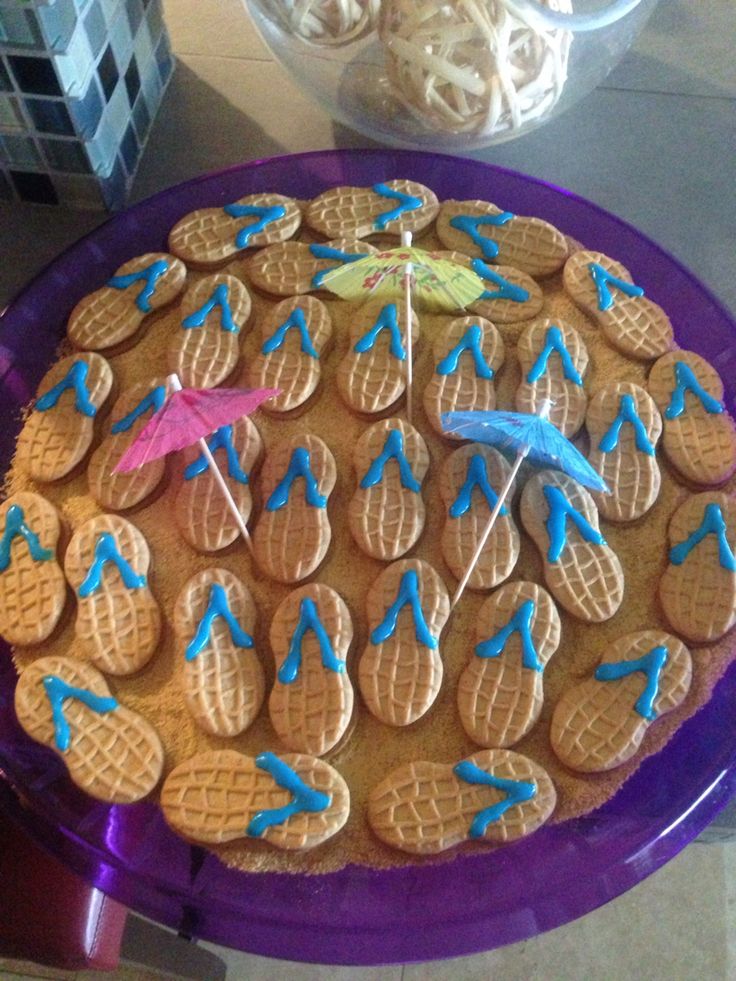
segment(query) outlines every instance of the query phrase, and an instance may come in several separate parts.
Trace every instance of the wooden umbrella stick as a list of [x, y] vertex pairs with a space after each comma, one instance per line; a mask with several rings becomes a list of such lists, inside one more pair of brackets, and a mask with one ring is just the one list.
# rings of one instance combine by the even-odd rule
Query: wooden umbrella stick
[[478, 561], [512, 486], [521, 465], [528, 453], [528, 449], [524, 449], [518, 453], [509, 475], [500, 492], [497, 500], [474, 553], [468, 566], [455, 592], [451, 602], [451, 610], [455, 607], [466, 587], [469, 579]]

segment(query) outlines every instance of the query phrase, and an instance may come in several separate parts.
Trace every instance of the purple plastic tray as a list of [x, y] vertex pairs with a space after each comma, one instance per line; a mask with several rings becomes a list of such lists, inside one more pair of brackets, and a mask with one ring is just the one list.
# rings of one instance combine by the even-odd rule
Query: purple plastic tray
[[[707, 706], [684, 724], [665, 749], [645, 763], [610, 802], [591, 815], [538, 831], [531, 838], [480, 857], [458, 857], [447, 864], [383, 871], [352, 867], [324, 876], [240, 873], [226, 869], [213, 856], [174, 837], [153, 805], [106, 806], [93, 801], [72, 787], [57, 756], [30, 741], [18, 728], [11, 706], [15, 677], [7, 646], [0, 647], [0, 765], [31, 807], [21, 811], [13, 794], [0, 782], [0, 805], [19, 814], [25, 825], [66, 863], [109, 894], [146, 915], [198, 937], [256, 953], [293, 960], [346, 964], [396, 963], [474, 953], [521, 940], [575, 919], [622, 893], [674, 856], [709, 823], [736, 790], [736, 663], [724, 676]], [[167, 232], [179, 217], [198, 207], [223, 204], [249, 193], [272, 190], [305, 199], [337, 184], [365, 185], [399, 176], [421, 181], [443, 198], [487, 198], [512, 211], [544, 217], [585, 244], [622, 260], [671, 316], [680, 344], [698, 351], [719, 367], [732, 406], [736, 387], [736, 326], [719, 302], [678, 262], [627, 224], [586, 201], [550, 185], [485, 164], [447, 156], [401, 151], [366, 150], [317, 152], [251, 163], [180, 185], [118, 215], [52, 263], [0, 317], [0, 419], [16, 420], [51, 360], [72, 306], [134, 254], [165, 249]], [[19, 422], [0, 431], [0, 463], [9, 461]]]

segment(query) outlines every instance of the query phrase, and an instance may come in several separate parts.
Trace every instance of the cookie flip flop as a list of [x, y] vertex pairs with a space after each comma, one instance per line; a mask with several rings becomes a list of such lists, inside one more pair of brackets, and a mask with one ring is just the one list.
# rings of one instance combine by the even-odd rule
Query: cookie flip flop
[[544, 300], [543, 290], [529, 275], [510, 266], [494, 265], [479, 258], [470, 259], [465, 261], [483, 282], [486, 288], [479, 298], [467, 307], [470, 312], [485, 318], [496, 324], [513, 324], [530, 319], [538, 315], [542, 308]]
[[[407, 373], [406, 314], [403, 306], [378, 300], [365, 304], [351, 320], [348, 353], [339, 364], [336, 379], [338, 391], [346, 405], [360, 415], [371, 415], [392, 409], [405, 392]], [[419, 319], [412, 312], [412, 355], [416, 358], [419, 336]]]
[[576, 251], [566, 262], [563, 277], [564, 286], [574, 303], [599, 325], [610, 344], [629, 357], [637, 360], [646, 361], [659, 357], [674, 347], [674, 336], [672, 326], [665, 312], [645, 295], [644, 289], [633, 282], [631, 275], [625, 266], [598, 252]]
[[511, 266], [533, 277], [548, 276], [560, 269], [568, 256], [568, 246], [564, 235], [555, 227], [539, 218], [515, 215], [487, 202], [446, 200], [442, 205], [436, 223], [436, 230], [442, 244], [449, 249], [504, 266]]
[[154, 492], [162, 481], [165, 471], [165, 458], [153, 460], [134, 470], [124, 473], [115, 472], [115, 468], [124, 454], [153, 415], [161, 409], [167, 396], [167, 383], [165, 378], [159, 377], [130, 386], [115, 402], [111, 415], [112, 422], [108, 434], [91, 456], [87, 468], [87, 480], [90, 494], [101, 507], [109, 510], [120, 511], [134, 507]]
[[244, 732], [256, 718], [263, 702], [265, 687], [263, 669], [254, 648], [253, 636], [256, 619], [256, 608], [249, 590], [236, 576], [224, 569], [211, 568], [190, 578], [177, 597], [173, 621], [179, 649], [179, 674], [187, 708], [200, 728], [214, 736], [231, 737]]
[[545, 402], [551, 402], [548, 418], [568, 438], [576, 434], [584, 422], [588, 399], [583, 386], [589, 359], [587, 349], [579, 333], [573, 328], [559, 320], [542, 319], [528, 326], [520, 336], [517, 349], [521, 370], [521, 381], [515, 395], [516, 411], [537, 414]]
[[38, 494], [23, 491], [10, 497], [0, 505], [0, 635], [12, 645], [26, 645], [40, 643], [49, 637], [59, 621], [66, 602], [66, 581], [57, 559], [57, 551], [61, 528], [60, 516], [54, 505]]
[[613, 616], [621, 604], [624, 591], [624, 575], [621, 563], [600, 532], [597, 509], [590, 493], [568, 475], [549, 470], [536, 473], [526, 482], [521, 499], [521, 518], [525, 529], [533, 540], [543, 559], [545, 580], [554, 598], [572, 615], [586, 622], [602, 622]]
[[406, 764], [396, 769], [370, 791], [367, 812], [368, 821], [374, 833], [389, 846], [413, 854], [436, 854], [468, 841], [485, 841], [491, 844], [501, 844], [513, 841], [533, 833], [550, 817], [556, 805], [556, 793], [553, 783], [543, 768], [526, 757], [504, 749], [491, 749], [477, 752], [455, 765], [420, 761]]
[[144, 537], [136, 527], [118, 515], [103, 515], [87, 521], [75, 531], [65, 554], [64, 569], [68, 581], [77, 596], [78, 604], [75, 626], [75, 653], [109, 675], [125, 675], [134, 673], [146, 665], [158, 646], [161, 629], [161, 613], [148, 585], [147, 576], [150, 565], [150, 553]]
[[438, 435], [456, 439], [444, 433], [441, 419], [442, 413], [451, 411], [474, 410], [490, 411], [496, 408], [495, 376], [504, 361], [504, 344], [498, 331], [492, 323], [480, 317], [464, 317], [453, 320], [439, 335], [433, 345], [434, 372], [424, 391], [423, 403], [428, 420]]
[[265, 504], [253, 534], [254, 555], [259, 566], [268, 576], [282, 583], [296, 583], [312, 574], [325, 558], [331, 539], [331, 528], [327, 510], [327, 502], [336, 482], [337, 470], [333, 455], [322, 440], [310, 433], [287, 438], [268, 452], [261, 473], [261, 490]]
[[314, 297], [298, 297], [285, 300], [272, 309], [260, 324], [261, 342], [258, 354], [251, 360], [248, 370], [248, 385], [253, 388], [265, 387], [280, 389], [280, 394], [267, 401], [263, 406], [264, 411], [275, 414], [288, 413], [305, 406], [316, 391], [320, 381], [323, 359], [331, 346], [333, 333], [331, 318], [325, 305]]
[[[204, 454], [200, 454], [186, 466], [174, 503], [174, 520], [184, 540], [196, 550], [206, 553], [217, 552], [233, 544], [242, 534]], [[248, 522], [252, 508], [251, 477], [261, 458], [263, 445], [259, 432], [250, 418], [244, 417], [218, 429], [206, 442], [218, 465], [244, 523]]]
[[323, 280], [328, 272], [377, 252], [375, 247], [361, 240], [340, 238], [336, 240], [323, 243], [311, 243], [285, 242], [262, 249], [245, 262], [245, 271], [250, 281], [256, 288], [273, 295], [289, 297], [323, 289]]
[[644, 389], [630, 382], [616, 382], [601, 388], [589, 403], [586, 416], [586, 425], [590, 438], [589, 462], [605, 481], [610, 489], [610, 494], [594, 492], [593, 497], [601, 514], [610, 521], [625, 522], [637, 520], [652, 507], [659, 495], [661, 476], [656, 456], [656, 446], [662, 431], [662, 419], [654, 402]]
[[477, 617], [475, 649], [458, 682], [457, 700], [460, 719], [465, 731], [474, 742], [486, 747], [511, 747], [532, 729], [539, 717], [543, 703], [543, 670], [560, 643], [561, 622], [553, 600], [541, 586], [531, 582], [520, 581], [506, 584], [484, 602]]
[[574, 770], [589, 773], [609, 770], [634, 757], [651, 723], [681, 704], [688, 692], [691, 682], [692, 666], [690, 653], [680, 640], [660, 630], [649, 630], [630, 634], [618, 640], [607, 650], [592, 677], [564, 693], [555, 707], [550, 727], [550, 742], [555, 753], [564, 764]]
[[236, 368], [240, 352], [240, 333], [247, 323], [251, 309], [251, 298], [245, 285], [236, 277], [225, 274], [215, 274], [202, 279], [188, 289], [182, 301], [178, 315], [179, 328], [172, 338], [167, 353], [168, 371], [177, 374], [183, 387], [200, 388], [212, 388], [224, 382]]
[[241, 838], [267, 841], [271, 845], [283, 850], [303, 850], [312, 848], [331, 838], [345, 825], [351, 809], [348, 786], [338, 772], [326, 762], [304, 754], [264, 752], [254, 758], [229, 750], [219, 750], [201, 754], [175, 768], [165, 780], [161, 793], [161, 805], [164, 817], [173, 830], [188, 840], [209, 844], [221, 843]]
[[418, 235], [433, 222], [439, 210], [439, 203], [435, 194], [428, 188], [415, 182], [406, 180], [391, 180], [368, 187], [338, 187], [327, 190], [309, 203], [305, 211], [305, 224], [328, 240], [341, 235], [360, 239], [370, 236], [399, 236], [405, 231]]
[[66, 476], [82, 462], [90, 449], [94, 435], [94, 420], [110, 394], [113, 383], [113, 374], [109, 364], [102, 356], [90, 352], [61, 359], [46, 374], [40, 383], [34, 407], [26, 420], [17, 442], [17, 460], [34, 480], [42, 483], [56, 481]]
[[352, 685], [346, 671], [345, 660], [352, 641], [353, 628], [349, 610], [337, 592], [324, 584], [315, 583], [298, 589], [289, 594], [275, 612], [270, 633], [270, 641], [276, 664], [276, 679], [269, 698], [269, 711], [272, 724], [283, 744], [290, 750], [320, 756], [334, 748], [344, 736], [352, 716], [354, 696]]
[[403, 555], [416, 544], [424, 528], [425, 506], [421, 494], [421, 486], [429, 467], [429, 453], [423, 438], [412, 425], [399, 418], [391, 418], [374, 424], [365, 431], [356, 444], [353, 454], [353, 463], [359, 484], [348, 506], [349, 527], [354, 540], [366, 555], [385, 561], [391, 561]]
[[[505, 484], [511, 469], [504, 457], [495, 449], [481, 444], [469, 444], [459, 448], [444, 461], [440, 473], [439, 491], [446, 514], [441, 539], [441, 546], [443, 557], [454, 576], [460, 581], [471, 562], [498, 499], [498, 493]], [[518, 560], [520, 548], [520, 537], [510, 509], [516, 487], [512, 484], [508, 497], [509, 506], [503, 506], [484, 548], [468, 580], [468, 588], [475, 590], [489, 590], [503, 582], [512, 572]]]
[[196, 210], [180, 219], [170, 231], [168, 243], [171, 252], [193, 267], [209, 268], [223, 264], [246, 249], [267, 246], [292, 238], [301, 225], [301, 212], [295, 200], [278, 194], [262, 193], [246, 196], [223, 207]]
[[725, 635], [736, 623], [736, 499], [724, 493], [708, 492], [688, 497], [673, 514], [668, 529], [668, 563], [659, 585], [659, 596], [668, 623], [679, 634], [696, 643], [709, 643]]
[[98, 351], [114, 347], [135, 336], [147, 316], [173, 302], [184, 288], [186, 280], [186, 267], [178, 258], [165, 253], [149, 253], [130, 260], [122, 265], [104, 287], [85, 297], [76, 305], [70, 316], [66, 334], [74, 346], [83, 350]]
[[724, 386], [716, 370], [704, 359], [691, 351], [676, 351], [665, 355], [657, 360], [650, 371], [647, 387], [662, 415], [664, 428], [662, 444], [668, 460], [682, 478], [696, 485], [715, 486], [727, 480], [736, 470], [736, 424], [723, 405]]
[[360, 690], [364, 701], [371, 713], [384, 723], [396, 727], [409, 725], [424, 715], [435, 701], [442, 682], [443, 668], [439, 647], [439, 638], [450, 612], [450, 600], [443, 580], [427, 562], [415, 559], [395, 562], [380, 574], [369, 590], [366, 605], [369, 630], [369, 642], [360, 659], [358, 674]]
[[112, 803], [133, 803], [147, 796], [160, 781], [164, 760], [164, 751], [157, 733], [144, 718], [126, 707], [113, 697], [103, 675], [91, 665], [69, 657], [49, 656], [36, 660], [21, 672], [15, 692], [15, 710], [19, 723], [32, 739], [53, 749], [64, 762], [74, 783], [93, 798]]

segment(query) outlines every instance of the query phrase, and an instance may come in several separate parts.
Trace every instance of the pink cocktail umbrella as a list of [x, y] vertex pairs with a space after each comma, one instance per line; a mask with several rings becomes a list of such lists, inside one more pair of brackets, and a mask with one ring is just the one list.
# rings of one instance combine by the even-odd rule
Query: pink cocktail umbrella
[[205, 437], [221, 427], [250, 414], [264, 401], [279, 394], [280, 389], [185, 389], [175, 374], [168, 377], [171, 393], [160, 410], [155, 413], [120, 459], [113, 472], [126, 472], [136, 469], [153, 460], [198, 443], [220, 488], [225, 496], [228, 506], [249, 549], [251, 545], [249, 533], [238, 508], [207, 444]]

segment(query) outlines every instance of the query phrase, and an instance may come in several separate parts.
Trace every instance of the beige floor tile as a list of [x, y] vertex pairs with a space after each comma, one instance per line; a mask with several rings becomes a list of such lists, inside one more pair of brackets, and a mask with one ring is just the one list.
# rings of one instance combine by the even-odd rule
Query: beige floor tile
[[723, 846], [726, 900], [725, 909], [725, 914], [727, 930], [727, 960], [728, 978], [736, 978], [736, 841], [731, 841]]
[[164, 13], [172, 44], [175, 53], [218, 55], [227, 58], [237, 57], [270, 61], [270, 54], [259, 37], [246, 11], [242, 0], [164, 0]]
[[401, 981], [402, 970], [401, 966], [393, 967], [365, 968], [337, 967], [294, 963], [241, 953], [212, 945], [205, 945], [216, 953], [226, 962], [228, 970], [227, 981]]
[[0, 980], [5, 981], [12, 981], [16, 978], [35, 979], [44, 979], [44, 981], [75, 981], [76, 973], [72, 971], [65, 971], [34, 964], [28, 961], [2, 958], [0, 962]]

